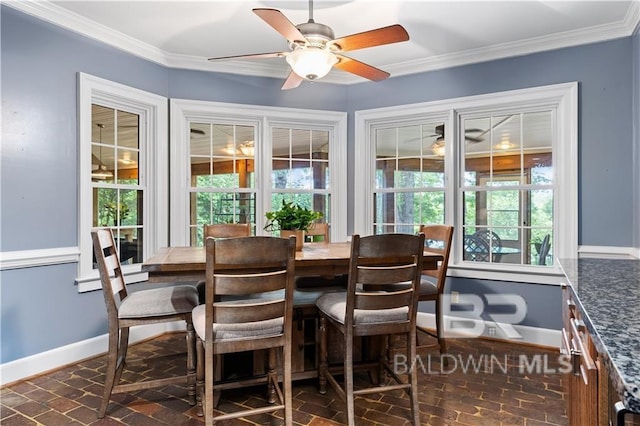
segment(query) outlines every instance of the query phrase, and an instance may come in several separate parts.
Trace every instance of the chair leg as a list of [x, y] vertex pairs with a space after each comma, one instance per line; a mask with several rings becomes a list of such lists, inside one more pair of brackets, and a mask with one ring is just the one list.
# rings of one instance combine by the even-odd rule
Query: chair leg
[[344, 387], [347, 424], [350, 426], [355, 426], [355, 410], [354, 406], [355, 404], [353, 392], [354, 388], [353, 365], [353, 339], [348, 337], [346, 332], [344, 342], [345, 348], [344, 371]]
[[117, 366], [114, 383], [114, 386], [120, 382], [121, 376], [126, 364], [126, 360], [128, 349], [129, 331], [129, 327], [124, 327], [126, 328], [121, 328], [119, 332], [120, 336], [118, 346], [118, 355]]
[[390, 336], [386, 335], [380, 337], [381, 341], [379, 357], [378, 375], [378, 379], [377, 383], [372, 383], [375, 385], [382, 385], [386, 381], [387, 377], [387, 371], [385, 367], [387, 360], [391, 358], [391, 355], [395, 350], [393, 338]]
[[196, 394], [197, 410], [196, 412], [197, 416], [201, 417], [204, 415], [203, 406], [203, 398], [205, 391], [205, 378], [204, 369], [205, 371], [204, 361], [205, 355], [204, 350], [204, 346], [201, 339], [197, 338], [196, 343]]
[[187, 363], [188, 385], [188, 396], [189, 404], [192, 406], [196, 404], [196, 381], [194, 377], [196, 372], [196, 348], [194, 327], [190, 315], [186, 322], [187, 330], [186, 338], [187, 350]]
[[416, 345], [417, 333], [415, 329], [407, 334], [407, 355], [409, 360], [409, 364], [411, 367], [409, 372], [410, 388], [411, 409], [412, 413], [414, 426], [420, 426], [420, 416], [418, 396], [418, 384], [417, 363], [414, 363], [417, 355], [416, 350]]
[[319, 369], [318, 373], [319, 383], [319, 394], [326, 394], [326, 384], [327, 380], [326, 378], [328, 365], [327, 360], [327, 341], [326, 318], [321, 315], [319, 323], [320, 323], [319, 330], [320, 334], [319, 351]]
[[[443, 355], [447, 353], [447, 349], [446, 345], [444, 325], [443, 310], [443, 298], [439, 296], [436, 300], [435, 313], [436, 326], [437, 336], [439, 346], [441, 363], [443, 359]], [[444, 366], [448, 366], [448, 357], [444, 357]]]
[[267, 383], [267, 401], [271, 404], [275, 404], [277, 400], [276, 393], [275, 385], [277, 382], [277, 370], [276, 372], [277, 357], [275, 348], [269, 348], [268, 351]]
[[205, 361], [204, 376], [204, 391], [205, 399], [203, 404], [205, 420], [205, 424], [208, 426], [212, 426], [214, 423], [213, 412], [214, 414], [214, 372], [216, 360], [216, 356], [213, 353], [213, 342], [204, 342], [204, 357]]
[[[223, 362], [224, 358], [223, 355], [214, 355], [215, 359], [214, 366], [214, 381], [221, 381], [223, 377]], [[218, 406], [222, 391], [220, 390], [214, 389], [214, 407]]]
[[283, 348], [283, 386], [285, 411], [284, 416], [286, 426], [291, 426], [293, 422], [293, 408], [292, 397], [293, 393], [292, 386], [292, 365], [291, 361], [292, 357], [291, 343]]
[[104, 418], [110, 399], [111, 394], [114, 386], [117, 383], [116, 378], [119, 368], [120, 340], [121, 330], [110, 330], [108, 346], [106, 375], [105, 379], [103, 397], [97, 416], [99, 419]]

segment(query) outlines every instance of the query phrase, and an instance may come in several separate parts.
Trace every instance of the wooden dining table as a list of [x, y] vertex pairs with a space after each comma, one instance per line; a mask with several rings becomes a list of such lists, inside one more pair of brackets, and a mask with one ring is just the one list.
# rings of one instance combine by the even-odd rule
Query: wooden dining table
[[[205, 247], [167, 247], [162, 249], [142, 263], [142, 272], [148, 272], [149, 282], [163, 282], [170, 281], [174, 282], [203, 280], [205, 276], [206, 262]], [[296, 276], [336, 276], [348, 273], [350, 257], [350, 242], [329, 243], [317, 242], [315, 243], [305, 243], [302, 250], [296, 252], [295, 267]], [[438, 261], [443, 260], [442, 255], [425, 251], [423, 265], [423, 269], [436, 269]]]

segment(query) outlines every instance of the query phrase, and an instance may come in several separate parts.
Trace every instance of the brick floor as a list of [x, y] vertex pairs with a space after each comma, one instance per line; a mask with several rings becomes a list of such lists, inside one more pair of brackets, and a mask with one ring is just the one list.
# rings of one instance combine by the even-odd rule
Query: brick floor
[[[475, 339], [451, 339], [450, 344], [450, 358], [447, 366], [441, 366], [438, 353], [422, 353], [419, 360], [420, 406], [422, 425], [524, 425], [567, 425], [562, 375], [553, 371], [559, 367], [556, 351], [504, 342]], [[0, 423], [4, 426], [31, 425], [200, 425], [204, 419], [197, 417], [195, 408], [188, 405], [186, 387], [173, 386], [113, 396], [105, 418], [98, 421], [96, 414], [100, 403], [106, 358], [102, 356], [1, 388], [0, 399], [1, 404]], [[172, 333], [130, 347], [130, 369], [122, 376], [126, 378], [155, 376], [159, 370], [176, 369], [174, 365], [183, 365], [184, 334]], [[294, 382], [294, 424], [314, 426], [340, 425], [344, 422], [343, 404], [330, 387], [326, 395], [317, 394], [316, 379]], [[388, 394], [374, 394], [355, 400], [358, 425], [409, 425], [410, 413], [407, 396], [399, 391]], [[262, 402], [264, 387], [223, 392], [219, 411], [229, 411]], [[226, 425], [282, 424], [282, 412], [272, 415], [262, 415], [247, 419], [219, 423]], [[356, 382], [362, 384], [368, 383], [368, 376], [362, 375]], [[155, 368], [147, 368], [145, 360], [154, 359]]]

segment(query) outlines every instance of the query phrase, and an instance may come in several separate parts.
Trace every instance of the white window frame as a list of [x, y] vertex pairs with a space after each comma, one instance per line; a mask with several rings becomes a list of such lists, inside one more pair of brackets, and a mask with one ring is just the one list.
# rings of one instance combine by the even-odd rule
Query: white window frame
[[236, 120], [243, 123], [257, 123], [255, 150], [256, 198], [256, 235], [269, 235], [263, 229], [266, 223], [265, 212], [272, 210], [270, 195], [272, 191], [271, 171], [272, 145], [270, 130], [271, 126], [302, 126], [306, 128], [318, 127], [330, 130], [329, 157], [331, 204], [331, 241], [347, 241], [347, 189], [344, 183], [347, 179], [346, 147], [347, 123], [347, 114], [342, 112], [249, 105], [178, 99], [170, 99], [171, 140], [170, 145], [171, 162], [170, 179], [170, 213], [171, 217], [170, 242], [172, 246], [186, 246], [190, 245], [189, 232], [189, 186], [189, 142], [190, 122], [210, 122], [218, 120]]
[[[79, 292], [95, 290], [101, 288], [99, 273], [92, 267], [93, 249], [90, 231], [93, 227], [91, 207], [92, 201], [91, 166], [91, 126], [92, 120], [91, 105], [95, 103], [121, 110], [133, 112], [140, 115], [140, 133], [139, 178], [145, 188], [143, 211], [143, 226], [144, 234], [143, 257], [147, 258], [161, 247], [168, 245], [168, 193], [166, 187], [168, 167], [167, 119], [168, 115], [167, 98], [131, 87], [83, 73], [78, 73], [78, 129], [79, 151], [78, 238], [80, 253], [77, 283]], [[139, 282], [147, 279], [147, 274], [141, 272], [141, 264], [123, 265], [123, 271], [127, 283]]]
[[375, 189], [375, 147], [373, 141], [373, 128], [386, 123], [401, 122], [419, 117], [427, 121], [446, 116], [445, 125], [452, 140], [460, 141], [460, 116], [502, 109], [516, 110], [540, 106], [546, 106], [555, 111], [556, 125], [553, 129], [554, 211], [554, 266], [544, 268], [527, 265], [470, 263], [461, 261], [462, 239], [457, 237], [463, 221], [461, 169], [464, 160], [456, 144], [447, 144], [445, 159], [445, 223], [453, 224], [456, 228], [449, 267], [449, 275], [459, 277], [538, 283], [557, 284], [562, 273], [557, 259], [578, 257], [578, 221], [577, 206], [578, 158], [577, 154], [578, 132], [578, 86], [576, 82], [567, 83], [467, 97], [358, 111], [355, 112], [355, 155], [354, 192], [354, 232], [366, 235], [372, 233], [374, 217], [372, 195]]

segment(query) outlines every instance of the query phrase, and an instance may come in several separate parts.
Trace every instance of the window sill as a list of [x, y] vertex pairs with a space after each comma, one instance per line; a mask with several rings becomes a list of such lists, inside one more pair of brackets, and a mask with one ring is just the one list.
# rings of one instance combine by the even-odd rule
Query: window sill
[[553, 285], [560, 285], [564, 275], [559, 267], [530, 267], [526, 268], [515, 265], [483, 265], [481, 268], [474, 265], [449, 265], [447, 276], [457, 278], [465, 278], [485, 280], [517, 282], [523, 283]]

